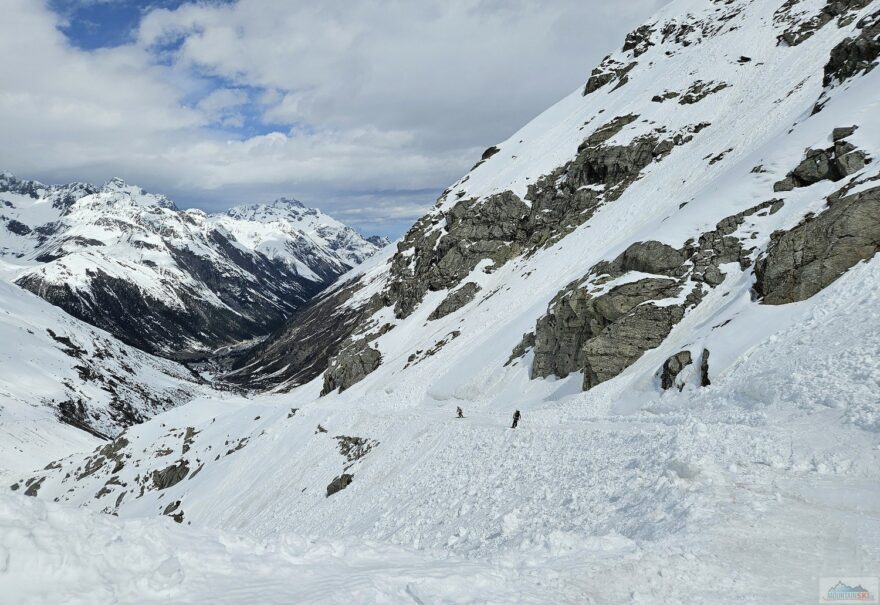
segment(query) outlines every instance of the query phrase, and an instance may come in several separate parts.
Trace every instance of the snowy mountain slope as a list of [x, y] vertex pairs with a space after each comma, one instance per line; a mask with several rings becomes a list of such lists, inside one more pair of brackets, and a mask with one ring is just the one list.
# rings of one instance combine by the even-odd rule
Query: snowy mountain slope
[[[880, 383], [880, 232], [880, 118], [876, 2], [675, 1], [631, 37], [574, 93], [487, 154], [393, 249], [358, 267], [243, 360], [236, 371], [243, 382], [290, 392], [225, 402], [201, 399], [134, 428], [90, 456], [69, 456], [54, 468], [15, 476], [18, 491], [39, 481], [38, 497], [133, 518], [164, 515], [174, 521], [235, 531], [261, 541], [286, 530], [324, 539], [355, 539], [450, 555], [534, 578], [529, 562], [553, 571], [551, 587], [573, 602], [810, 602], [822, 575], [871, 575], [880, 563], [879, 485]], [[518, 429], [508, 428], [514, 408], [524, 413]]]
[[377, 247], [332, 218], [290, 200], [233, 209], [226, 215], [210, 216], [198, 210], [179, 211], [169, 200], [114, 179], [100, 188], [81, 184], [48, 187], [5, 174], [0, 181], [2, 226], [0, 230], [0, 248], [8, 259], [21, 265], [14, 281], [83, 320], [107, 329], [124, 341], [148, 351], [172, 356], [193, 354], [268, 333], [300, 305], [350, 267], [376, 251]]
[[[420, 551], [412, 557], [463, 558], [462, 568], [489, 565], [515, 582], [541, 577], [547, 591], [577, 602], [764, 602], [801, 603], [815, 595], [817, 577], [852, 571], [868, 574], [880, 562], [877, 423], [880, 417], [876, 396], [880, 334], [863, 330], [879, 318], [880, 261], [859, 266], [814, 298], [785, 308], [754, 305], [744, 296], [733, 305], [754, 332], [732, 339], [724, 354], [737, 355], [743, 342], [761, 341], [709, 387], [656, 393], [612, 380], [583, 395], [573, 383], [536, 384], [513, 370], [505, 386], [491, 385], [492, 395], [427, 395], [418, 400], [404, 384], [363, 388], [370, 378], [339, 395], [317, 398], [320, 383], [260, 400], [198, 400], [129, 430], [121, 439], [89, 457], [61, 460], [60, 469], [41, 472], [38, 496], [136, 518], [165, 514], [196, 526], [214, 526], [265, 541], [287, 531], [321, 540], [348, 540]], [[467, 603], [454, 583], [438, 589], [428, 578], [413, 578], [411, 589]], [[514, 432], [508, 428], [513, 394], [525, 420]], [[347, 488], [327, 498], [327, 486], [345, 473], [353, 476]], [[469, 367], [462, 363], [448, 379], [467, 378]], [[212, 572], [190, 562], [188, 578]], [[454, 420], [454, 405], [465, 406], [466, 419]], [[499, 602], [516, 601], [515, 593], [499, 593]], [[154, 569], [167, 555], [151, 555]]]
[[[260, 348], [238, 362], [239, 372], [230, 378], [255, 386], [289, 387], [316, 373], [302, 371], [315, 358], [300, 347], [299, 360], [283, 354], [308, 331], [309, 317], [322, 317], [322, 335], [304, 346], [315, 351], [347, 349], [338, 369], [326, 386], [347, 385], [378, 366], [373, 344], [384, 358], [409, 358], [458, 329], [461, 333], [502, 334], [507, 351], [497, 351], [493, 364], [504, 364], [523, 333], [537, 333], [537, 321], [569, 284], [606, 279], [599, 272], [636, 242], [659, 242], [675, 248], [676, 266], [656, 267], [670, 290], [679, 292], [684, 308], [669, 311], [665, 331], [720, 281], [722, 265], [736, 260], [746, 272], [766, 250], [773, 230], [790, 229], [809, 213], [821, 211], [827, 197], [854, 179], [870, 179], [877, 173], [876, 150], [876, 72], [865, 73], [872, 61], [838, 63], [850, 37], [860, 49], [875, 6], [854, 0], [837, 20], [828, 22], [793, 48], [777, 38], [789, 31], [810, 30], [823, 3], [673, 3], [649, 24], [630, 35], [624, 49], [602, 63], [631, 65], [624, 82], [595, 88], [604, 79], [593, 74], [590, 85], [576, 91], [500, 145], [489, 149], [475, 169], [448, 190], [403, 239], [390, 263], [348, 289], [362, 291], [340, 307], [336, 294], [316, 301]], [[815, 161], [844, 163], [844, 174], [809, 175], [809, 186], [784, 189], [787, 174], [803, 164], [810, 168], [804, 149], [832, 150]], [[510, 300], [499, 322], [518, 324], [514, 330], [495, 331], [472, 321], [473, 311], [492, 296]], [[617, 264], [614, 277], [626, 280], [639, 262]], [[836, 127], [859, 126], [836, 142], [831, 140]], [[536, 334], [540, 348], [560, 339], [558, 335]], [[385, 334], [387, 324], [409, 334], [405, 339]], [[874, 251], [869, 240], [849, 264]], [[640, 305], [650, 300], [650, 290], [629, 298]], [[812, 116], [819, 101], [824, 109]]]
[[0, 358], [0, 474], [41, 466], [62, 455], [91, 448], [103, 438], [114, 437], [125, 428], [188, 401], [198, 394], [215, 393], [199, 378], [175, 363], [153, 357], [119, 342], [109, 334], [85, 324], [35, 296], [13, 285], [0, 281]]

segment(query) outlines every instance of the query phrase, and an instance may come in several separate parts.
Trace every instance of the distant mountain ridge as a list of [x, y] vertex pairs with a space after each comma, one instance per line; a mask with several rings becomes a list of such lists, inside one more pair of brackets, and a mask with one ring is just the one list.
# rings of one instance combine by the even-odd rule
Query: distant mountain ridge
[[[247, 239], [252, 238], [239, 228], [241, 221], [275, 226], [279, 230], [285, 233], [296, 231], [302, 232], [319, 246], [333, 251], [335, 255], [350, 267], [356, 266], [374, 254], [377, 250], [387, 244], [387, 240], [382, 244], [375, 237], [365, 238], [354, 229], [316, 209], [306, 207], [298, 199], [280, 198], [272, 202], [241, 205], [226, 210], [225, 216], [219, 215], [216, 220], [237, 234]], [[251, 240], [256, 248], [278, 254], [284, 254], [274, 243], [271, 232], [269, 238], [255, 239]], [[234, 221], [225, 220], [227, 216]]]
[[220, 214], [209, 214], [197, 209], [181, 210], [169, 199], [114, 178], [100, 187], [85, 183], [49, 186], [4, 173], [0, 174], [0, 258], [7, 260], [6, 277], [77, 317], [111, 332], [125, 342], [152, 353], [173, 357], [200, 356], [216, 348], [268, 334], [301, 305], [341, 275], [378, 251], [380, 247], [344, 224], [297, 201], [283, 198], [270, 203], [242, 205]]

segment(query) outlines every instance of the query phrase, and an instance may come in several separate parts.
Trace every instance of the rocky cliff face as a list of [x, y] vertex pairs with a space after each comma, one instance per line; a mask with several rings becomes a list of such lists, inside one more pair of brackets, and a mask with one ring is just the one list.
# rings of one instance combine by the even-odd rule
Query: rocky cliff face
[[341, 392], [354, 385], [380, 366], [382, 361], [381, 351], [369, 345], [369, 339], [363, 338], [349, 343], [338, 351], [330, 361], [324, 375], [324, 383], [320, 394], [324, 395], [336, 391]]
[[[533, 378], [552, 376], [564, 377], [573, 372], [583, 372], [585, 390], [615, 377], [632, 364], [648, 350], [658, 347], [687, 312], [699, 304], [707, 291], [723, 282], [722, 264], [735, 263], [745, 270], [751, 263], [743, 237], [732, 236], [749, 217], [767, 217], [778, 211], [784, 204], [779, 200], [772, 200], [722, 220], [712, 231], [678, 249], [656, 241], [634, 243], [613, 261], [597, 263], [588, 274], [560, 292], [550, 304], [548, 314], [538, 320], [533, 336], [528, 334], [526, 339], [534, 342], [534, 359], [531, 372]], [[520, 352], [525, 353], [528, 349], [521, 345]]]
[[843, 27], [850, 24], [855, 19], [858, 12], [871, 4], [871, 0], [827, 0], [820, 7], [818, 13], [806, 16], [798, 10], [799, 0], [788, 0], [773, 14], [776, 22], [789, 24], [787, 29], [777, 37], [780, 45], [797, 46], [812, 37], [818, 31], [836, 19], [837, 25]]
[[863, 169], [870, 160], [864, 153], [845, 140], [855, 132], [856, 126], [835, 128], [832, 133], [833, 145], [825, 149], [807, 149], [803, 160], [782, 180], [774, 183], [774, 191], [788, 191], [800, 187], [806, 187], [819, 182], [827, 180], [836, 182]]
[[399, 254], [392, 262], [391, 280], [381, 303], [394, 306], [397, 317], [406, 318], [422, 300], [426, 292], [444, 290], [456, 286], [483, 261], [490, 261], [482, 270], [489, 273], [516, 256], [532, 253], [539, 248], [551, 245], [588, 220], [603, 203], [615, 201], [640, 175], [642, 170], [653, 162], [662, 160], [674, 147], [688, 143], [708, 124], [688, 125], [670, 136], [664, 128], [655, 129], [623, 145], [608, 145], [608, 141], [638, 119], [637, 115], [630, 114], [616, 118], [601, 126], [581, 144], [574, 159], [538, 180], [521, 200], [512, 190], [492, 195], [483, 200], [465, 199], [454, 203], [448, 210], [429, 213], [412, 228], [398, 245]]
[[22, 266], [14, 281], [80, 319], [108, 330], [125, 342], [154, 353], [176, 357], [202, 356], [213, 349], [269, 334], [301, 306], [340, 275], [380, 249], [348, 227], [291, 199], [235, 208], [223, 215], [209, 215], [197, 210], [181, 211], [169, 200], [115, 180], [100, 188], [79, 184], [51, 187], [5, 175], [0, 183], [0, 198], [3, 202], [0, 252]]
[[805, 300], [826, 287], [858, 262], [872, 258], [880, 248], [880, 187], [876, 186], [855, 194], [845, 195], [841, 192], [829, 199], [828, 207], [818, 215], [809, 216], [791, 230], [773, 233], [765, 255], [757, 263], [755, 269], [755, 290], [765, 304], [783, 304]]
[[856, 25], [855, 35], [845, 39], [832, 49], [828, 62], [825, 66], [823, 84], [829, 86], [843, 82], [859, 74], [867, 73], [876, 67], [878, 58], [880, 54], [880, 11], [875, 11], [859, 20]]

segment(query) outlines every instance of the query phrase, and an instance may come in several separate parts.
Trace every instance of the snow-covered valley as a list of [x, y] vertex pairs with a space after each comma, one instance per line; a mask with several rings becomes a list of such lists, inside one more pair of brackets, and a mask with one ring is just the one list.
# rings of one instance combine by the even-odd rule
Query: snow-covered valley
[[[876, 1], [674, 0], [593, 71], [587, 83], [483, 156], [398, 243], [372, 255], [342, 257], [351, 269], [320, 295], [303, 302], [276, 331], [247, 351], [221, 379], [250, 391], [218, 393], [177, 372], [182, 366], [138, 352], [10, 284], [1, 284], [3, 341], [25, 343], [2, 359], [0, 394], [14, 402], [0, 411], [2, 479], [11, 489], [0, 496], [0, 592], [17, 602], [148, 603], [806, 603], [819, 602], [826, 578], [876, 578], [880, 572], [880, 148], [880, 6]], [[152, 412], [108, 441], [81, 435], [27, 400], [37, 384], [52, 400], [76, 369], [49, 330], [62, 323], [89, 352], [89, 338], [116, 348], [94, 373], [119, 372], [112, 359], [134, 355], [133, 373], [152, 389], [186, 389], [191, 402]], [[286, 252], [273, 225], [278, 205], [237, 209], [212, 220], [245, 248], [275, 259]], [[18, 369], [46, 349], [57, 361]], [[98, 417], [115, 409], [100, 394]], [[29, 431], [6, 430], [21, 417]]]
[[[117, 581], [94, 584], [95, 595], [111, 594], [124, 603], [154, 598], [282, 602], [291, 595], [305, 602], [344, 602], [354, 594], [360, 603], [405, 602], [410, 594], [427, 602], [685, 602], [804, 602], [814, 597], [819, 576], [869, 574], [880, 559], [877, 420], [878, 333], [856, 338], [879, 319], [875, 301], [880, 291], [880, 264], [874, 261], [845, 276], [811, 302], [787, 313], [783, 322], [773, 308], [756, 309], [748, 318], [764, 338], [707, 389], [692, 387], [660, 396], [628, 386], [591, 391], [589, 400], [558, 381], [531, 388], [522, 380], [508, 379], [509, 390], [477, 389], [464, 367], [446, 378], [475, 390], [456, 394], [393, 388], [352, 389], [333, 399], [317, 399], [317, 384], [288, 394], [235, 400], [201, 399], [127, 431], [120, 451], [97, 465], [102, 453], [63, 459], [58, 469], [37, 473], [40, 497], [142, 520], [155, 536], [157, 589], [120, 593]], [[237, 588], [209, 579], [229, 573], [230, 557], [263, 557], [261, 576], [231, 581]], [[210, 528], [237, 534], [235, 554], [190, 536], [190, 524], [225, 544]], [[183, 460], [189, 471], [176, 485], [156, 490], [155, 478]], [[343, 472], [354, 476], [348, 488], [327, 498], [327, 486]], [[363, 438], [367, 453], [357, 459], [341, 437]], [[102, 530], [137, 545], [130, 524]], [[508, 428], [513, 404], [523, 411], [523, 422], [515, 431]], [[103, 546], [83, 568], [105, 567]], [[189, 550], [211, 548], [208, 563]], [[38, 544], [18, 547], [39, 557]], [[454, 419], [455, 405], [464, 407], [465, 419]], [[301, 584], [300, 572], [317, 581]], [[181, 514], [181, 527], [169, 518]]]

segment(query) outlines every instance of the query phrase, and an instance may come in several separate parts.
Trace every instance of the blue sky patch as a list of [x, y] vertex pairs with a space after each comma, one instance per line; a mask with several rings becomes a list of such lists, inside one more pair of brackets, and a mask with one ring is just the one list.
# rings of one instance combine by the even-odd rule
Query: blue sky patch
[[[111, 48], [131, 43], [135, 38], [137, 29], [143, 16], [153, 9], [175, 9], [189, 0], [50, 0], [49, 7], [63, 18], [63, 23], [59, 28], [74, 47], [87, 51], [103, 48]], [[213, 121], [208, 126], [213, 130], [218, 130], [236, 138], [246, 138], [277, 131], [288, 132], [290, 125], [263, 122], [263, 107], [255, 101], [263, 95], [263, 90], [209, 74], [193, 73], [193, 81], [202, 84], [182, 100], [183, 105], [194, 107], [217, 90], [229, 90], [245, 96], [246, 100], [240, 105], [217, 111]], [[171, 65], [173, 57], [185, 38], [181, 36], [149, 48], [157, 63]], [[214, 3], [228, 3], [234, 0], [214, 0]]]
[[50, 0], [49, 7], [64, 19], [64, 23], [60, 28], [73, 46], [85, 50], [91, 50], [118, 46], [131, 42], [135, 31], [143, 15], [151, 9], [160, 8], [172, 9], [184, 4], [186, 0]]

